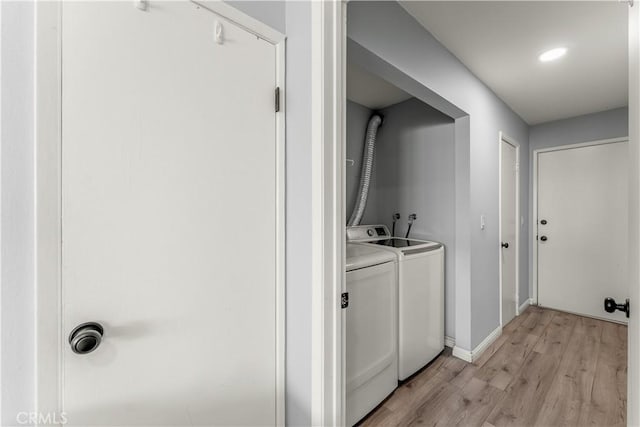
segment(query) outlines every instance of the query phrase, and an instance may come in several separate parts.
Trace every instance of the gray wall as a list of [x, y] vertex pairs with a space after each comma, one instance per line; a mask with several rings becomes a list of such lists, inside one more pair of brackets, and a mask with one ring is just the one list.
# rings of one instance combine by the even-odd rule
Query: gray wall
[[1, 133], [1, 288], [0, 300], [1, 326], [1, 392], [2, 425], [15, 425], [17, 412], [32, 411], [35, 406], [35, 349], [34, 222], [34, 24], [34, 5], [30, 2], [0, 2], [1, 51], [1, 107], [0, 123]]
[[543, 123], [530, 127], [529, 135], [530, 147], [531, 152], [538, 149], [605, 139], [628, 136], [628, 109], [624, 107], [556, 121]]
[[[500, 309], [499, 299], [498, 182], [498, 134], [502, 130], [521, 144], [521, 177], [529, 175], [528, 125], [492, 92], [396, 2], [367, 2], [350, 2], [348, 8], [348, 35], [352, 40], [438, 94], [468, 114], [470, 135], [469, 157], [470, 162], [468, 179], [470, 183], [469, 217], [470, 261], [470, 284], [456, 284], [457, 299], [470, 301], [470, 313], [456, 313], [456, 345], [467, 350], [473, 349], [499, 325]], [[521, 205], [524, 221], [519, 259], [521, 275], [520, 279], [521, 299], [525, 300], [528, 293], [528, 199], [522, 196]], [[528, 179], [521, 179], [521, 194], [528, 194]], [[480, 215], [486, 215], [486, 229], [480, 230]], [[466, 179], [464, 171], [456, 170], [456, 179]]]
[[[419, 216], [411, 231], [411, 237], [442, 242], [448, 251], [453, 252], [455, 237], [455, 176], [454, 167], [455, 131], [454, 120], [414, 98], [380, 110], [385, 120], [378, 133], [369, 197], [362, 224], [385, 224], [392, 230], [392, 216], [396, 211], [403, 215], [397, 226], [396, 235], [403, 235], [406, 231], [408, 214], [415, 213]], [[347, 107], [347, 159], [354, 159], [354, 165], [346, 164], [346, 201], [348, 218], [355, 203], [359, 184], [366, 127], [373, 110], [348, 100]], [[455, 336], [455, 308], [454, 257], [449, 255], [446, 259], [445, 298], [446, 312], [446, 336]]]
[[[416, 99], [411, 99], [380, 111], [384, 116], [384, 123], [380, 130], [376, 161], [377, 197], [376, 209], [377, 223], [387, 224], [391, 230], [392, 216], [396, 211], [402, 215], [397, 225], [396, 235], [405, 235], [408, 215], [416, 212], [418, 218], [411, 229], [411, 237], [442, 242], [445, 246], [447, 254], [453, 253], [455, 238], [455, 219], [454, 120]], [[455, 336], [455, 313], [454, 256], [446, 256], [445, 296], [445, 331], [447, 336]]]
[[287, 170], [286, 185], [286, 252], [286, 341], [286, 421], [288, 425], [311, 425], [311, 367], [311, 340], [312, 266], [312, 238], [311, 165], [312, 161], [311, 138], [311, 47], [311, 10], [308, 2], [286, 2], [287, 51], [286, 112], [287, 127], [286, 132], [286, 166]]
[[[529, 203], [533, 208], [533, 151], [535, 150], [559, 146], [629, 136], [628, 123], [628, 109], [624, 107], [611, 110], [555, 121], [540, 124], [530, 127], [529, 134], [530, 161], [529, 188]], [[529, 270], [530, 282], [529, 295], [533, 296], [533, 254], [531, 251], [529, 259]], [[533, 242], [535, 230], [531, 228], [529, 239]]]
[[223, 0], [227, 3], [258, 20], [270, 26], [274, 29], [284, 34], [286, 33], [286, 1], [256, 0]]

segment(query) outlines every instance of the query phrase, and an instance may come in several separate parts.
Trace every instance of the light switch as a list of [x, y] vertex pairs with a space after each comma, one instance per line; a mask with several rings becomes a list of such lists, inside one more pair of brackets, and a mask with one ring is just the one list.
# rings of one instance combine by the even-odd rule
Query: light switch
[[481, 215], [480, 218], [480, 229], [483, 230], [485, 229], [486, 219], [485, 215]]

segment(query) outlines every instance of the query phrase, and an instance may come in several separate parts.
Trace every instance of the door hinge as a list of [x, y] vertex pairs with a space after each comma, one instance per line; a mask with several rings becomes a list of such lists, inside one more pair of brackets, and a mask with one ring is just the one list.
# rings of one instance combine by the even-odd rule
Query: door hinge
[[275, 112], [279, 112], [280, 110], [280, 89], [281, 88], [277, 87], [275, 89]]
[[347, 292], [341, 294], [341, 308], [344, 309], [348, 307], [349, 305], [349, 293]]

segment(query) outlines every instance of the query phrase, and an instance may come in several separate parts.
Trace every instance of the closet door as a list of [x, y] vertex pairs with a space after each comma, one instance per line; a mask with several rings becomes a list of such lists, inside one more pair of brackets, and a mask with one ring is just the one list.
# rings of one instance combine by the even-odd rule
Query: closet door
[[278, 323], [277, 303], [278, 177], [276, 119], [273, 96], [276, 83], [276, 47], [208, 10], [189, 2], [150, 2], [145, 11], [137, 9], [132, 2], [65, 2], [62, 6], [62, 270], [61, 306], [63, 346], [61, 350], [61, 406], [70, 425], [275, 425], [278, 389], [277, 351]]

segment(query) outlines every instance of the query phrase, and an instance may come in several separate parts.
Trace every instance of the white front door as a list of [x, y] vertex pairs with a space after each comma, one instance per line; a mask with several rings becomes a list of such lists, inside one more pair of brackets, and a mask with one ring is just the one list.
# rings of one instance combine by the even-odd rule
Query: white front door
[[501, 262], [501, 291], [502, 325], [505, 325], [515, 317], [517, 304], [516, 298], [517, 268], [517, 244], [516, 240], [517, 228], [517, 148], [502, 138], [500, 145], [501, 182], [500, 207]]
[[[134, 2], [65, 2], [62, 6], [62, 290], [61, 407], [71, 425], [275, 425], [278, 390], [278, 339], [282, 339], [277, 309], [279, 177], [274, 100], [276, 81], [276, 46], [191, 2], [150, 2], [146, 10], [137, 9]], [[90, 354], [75, 354], [66, 338], [77, 325], [95, 321], [105, 329], [102, 343]], [[92, 346], [89, 338], [77, 346], [86, 350]]]
[[627, 322], [623, 312], [608, 313], [603, 310], [603, 302], [606, 297], [612, 297], [620, 304], [628, 297], [627, 276], [628, 231], [628, 145], [626, 141], [541, 152], [537, 154], [538, 176], [537, 248], [538, 252], [538, 301], [540, 305], [590, 316]]

